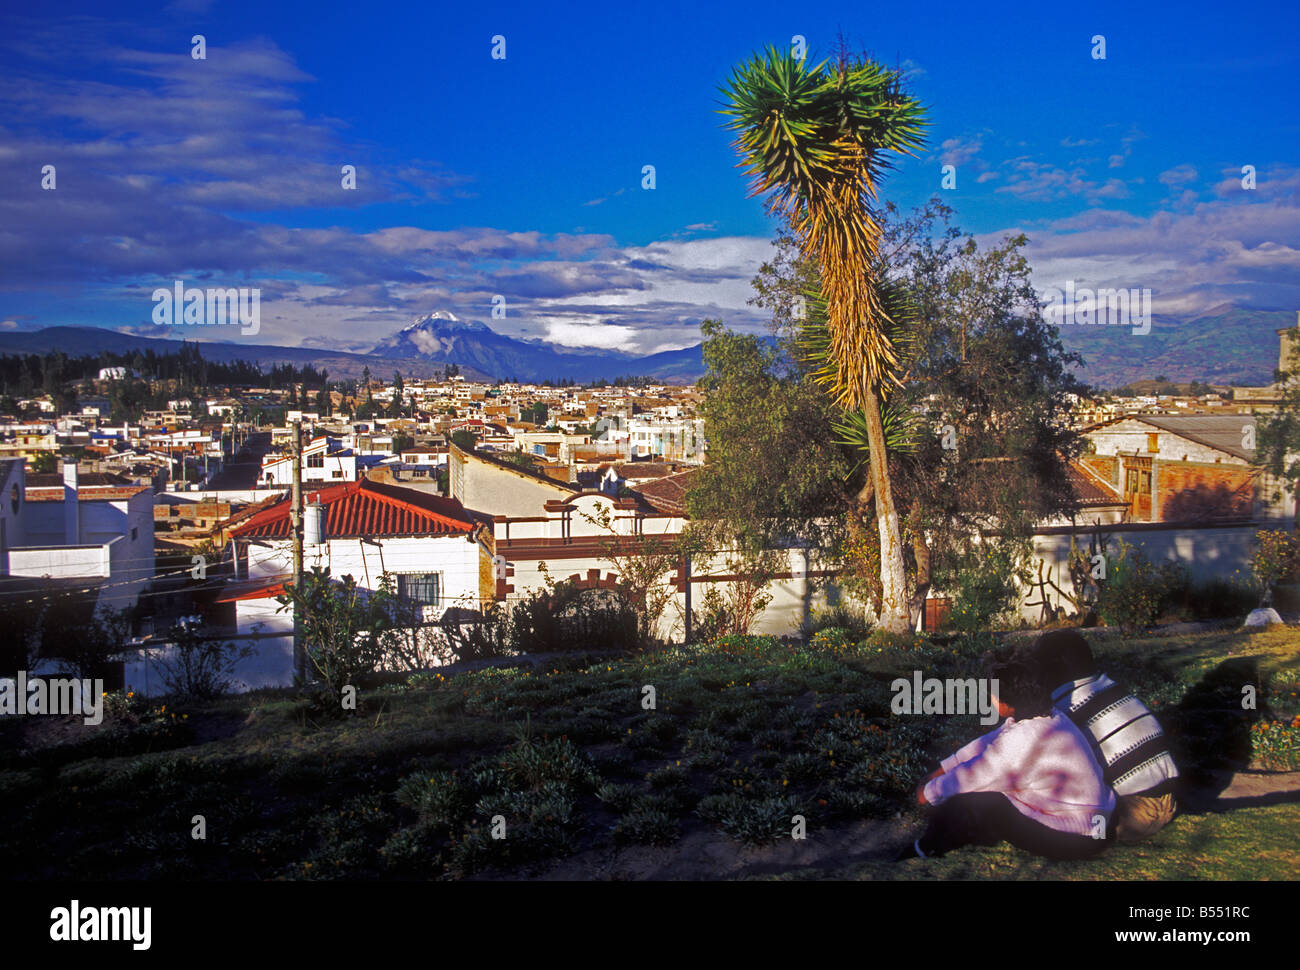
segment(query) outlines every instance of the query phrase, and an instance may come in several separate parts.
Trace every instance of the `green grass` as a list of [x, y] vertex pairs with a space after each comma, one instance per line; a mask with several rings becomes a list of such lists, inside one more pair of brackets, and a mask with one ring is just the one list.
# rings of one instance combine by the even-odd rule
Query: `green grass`
[[[0, 867], [22, 877], [256, 879], [521, 877], [578, 852], [622, 846], [671, 855], [679, 840], [704, 836], [727, 840], [736, 851], [789, 838], [791, 816], [800, 814], [817, 837], [843, 837], [861, 819], [919, 819], [911, 793], [929, 763], [985, 730], [976, 716], [891, 716], [889, 682], [916, 669], [935, 677], [976, 675], [979, 647], [876, 635], [856, 644], [846, 637], [820, 637], [811, 645], [742, 637], [620, 660], [572, 659], [546, 670], [492, 669], [364, 692], [356, 717], [330, 719], [293, 691], [260, 692], [184, 708], [186, 729], [105, 743], [91, 728], [55, 750], [22, 751], [12, 742], [0, 765]], [[1180, 817], [1151, 844], [1115, 847], [1097, 861], [1048, 863], [1007, 847], [964, 850], [933, 862], [864, 863], [835, 873], [789, 867], [782, 878], [1079, 878], [1083, 879], [1296, 878], [1300, 864], [1294, 841], [1300, 806], [1288, 804]], [[1192, 697], [1220, 703], [1248, 680], [1260, 688], [1259, 718], [1286, 724], [1297, 714], [1297, 637], [1293, 630], [1094, 642], [1103, 669], [1132, 685], [1161, 715], [1177, 720], [1176, 705]], [[1213, 733], [1189, 719], [1186, 745], [1193, 754], [1218, 751]], [[207, 842], [189, 838], [194, 814], [206, 819]], [[642, 686], [655, 686], [657, 710], [642, 709]], [[8, 719], [9, 742], [22, 726]]]

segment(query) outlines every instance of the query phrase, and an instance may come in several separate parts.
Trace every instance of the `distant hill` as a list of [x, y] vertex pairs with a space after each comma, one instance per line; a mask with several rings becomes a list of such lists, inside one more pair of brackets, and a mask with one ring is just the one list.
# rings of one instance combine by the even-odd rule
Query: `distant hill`
[[[215, 362], [250, 361], [268, 371], [272, 365], [290, 363], [299, 367], [309, 363], [318, 369], [326, 369], [331, 378], [358, 379], [362, 377], [364, 368], [368, 367], [374, 377], [387, 380], [395, 370], [421, 378], [441, 375], [443, 365], [416, 358], [394, 358], [381, 355], [359, 354], [317, 348], [287, 347], [262, 344], [202, 341], [199, 345], [204, 358]], [[47, 353], [60, 350], [70, 355], [97, 355], [103, 351], [124, 354], [151, 349], [156, 353], [177, 352], [182, 340], [143, 337], [92, 327], [50, 327], [35, 331], [0, 333], [0, 354]], [[492, 377], [461, 364], [461, 373], [470, 379], [488, 380]]]
[[1176, 384], [1197, 380], [1205, 383], [1260, 387], [1271, 382], [1279, 357], [1279, 338], [1275, 330], [1296, 326], [1296, 312], [1243, 309], [1224, 305], [1195, 316], [1181, 318], [1152, 314], [1150, 333], [1136, 336], [1129, 327], [1065, 325], [1058, 328], [1064, 347], [1083, 356], [1086, 365], [1078, 372], [1081, 379], [1106, 390], [1161, 376]]

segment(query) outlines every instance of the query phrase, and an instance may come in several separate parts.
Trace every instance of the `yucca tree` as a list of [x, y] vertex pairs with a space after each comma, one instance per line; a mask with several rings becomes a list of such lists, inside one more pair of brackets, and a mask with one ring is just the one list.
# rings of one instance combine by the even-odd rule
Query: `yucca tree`
[[898, 353], [889, 335], [892, 324], [878, 272], [881, 229], [873, 213], [878, 184], [895, 154], [913, 154], [921, 145], [925, 111], [919, 102], [901, 91], [900, 75], [865, 58], [854, 59], [842, 53], [835, 63], [809, 67], [790, 53], [770, 48], [738, 66], [723, 90], [735, 147], [752, 182], [752, 195], [766, 195], [768, 211], [789, 218], [805, 253], [817, 263], [825, 306], [829, 365], [819, 375], [846, 414], [861, 414], [870, 452], [870, 490], [874, 501], [881, 546], [882, 601], [878, 606], [881, 627], [904, 633], [910, 626], [899, 519], [890, 488], [881, 395], [897, 379]]

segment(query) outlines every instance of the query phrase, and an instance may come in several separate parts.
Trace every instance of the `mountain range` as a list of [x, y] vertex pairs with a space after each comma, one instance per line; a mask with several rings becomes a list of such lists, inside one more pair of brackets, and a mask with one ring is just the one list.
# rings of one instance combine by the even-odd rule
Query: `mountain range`
[[[477, 321], [462, 320], [444, 309], [416, 318], [410, 325], [379, 342], [367, 355], [326, 349], [212, 341], [202, 341], [202, 355], [213, 361], [253, 360], [264, 367], [286, 363], [326, 368], [332, 377], [356, 379], [367, 366], [373, 375], [386, 379], [394, 370], [419, 378], [440, 375], [445, 364], [454, 362], [468, 379], [537, 381], [570, 379], [581, 383], [630, 375], [653, 377], [668, 383], [692, 383], [704, 373], [701, 345], [644, 356], [610, 350], [573, 348], [506, 336]], [[1085, 358], [1079, 376], [1097, 387], [1112, 388], [1157, 375], [1178, 383], [1196, 380], [1217, 384], [1262, 385], [1271, 382], [1278, 359], [1278, 329], [1297, 325], [1293, 311], [1244, 309], [1226, 305], [1186, 318], [1152, 315], [1150, 333], [1138, 336], [1128, 327], [1067, 325], [1059, 328], [1063, 346]], [[57, 350], [79, 354], [126, 353], [152, 348], [157, 353], [177, 350], [181, 341], [138, 336], [92, 327], [52, 327], [34, 331], [0, 332], [0, 354], [43, 353]]]
[[1086, 360], [1078, 375], [1092, 385], [1111, 390], [1141, 379], [1164, 377], [1178, 384], [1198, 380], [1205, 383], [1257, 387], [1271, 383], [1279, 361], [1279, 329], [1296, 327], [1298, 314], [1292, 310], [1253, 310], [1225, 304], [1185, 318], [1152, 313], [1150, 333], [1136, 335], [1130, 326], [1066, 325], [1058, 328], [1065, 349], [1079, 353]]

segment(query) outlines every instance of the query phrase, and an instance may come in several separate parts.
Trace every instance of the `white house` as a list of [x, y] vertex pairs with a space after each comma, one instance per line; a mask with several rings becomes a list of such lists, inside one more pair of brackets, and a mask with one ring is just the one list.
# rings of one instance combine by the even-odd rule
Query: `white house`
[[[57, 590], [73, 595], [62, 608], [83, 611], [85, 620], [101, 609], [124, 610], [134, 606], [155, 572], [151, 490], [145, 486], [84, 486], [79, 483], [75, 463], [65, 465], [63, 486], [28, 488], [22, 459], [0, 460], [0, 592], [7, 606], [39, 613], [41, 602]], [[23, 668], [37, 674], [56, 672], [61, 666], [58, 660], [41, 659], [32, 669], [25, 648], [9, 630], [0, 641], [0, 665], [6, 675]]]
[[24, 464], [20, 459], [0, 462], [0, 487], [3, 491], [3, 511], [0, 515], [0, 574], [7, 577], [75, 581], [97, 591], [97, 606], [124, 609], [134, 605], [156, 571], [153, 538], [153, 495], [149, 486], [79, 486], [76, 463], [64, 464], [64, 484], [60, 487], [27, 487]]
[[[327, 436], [318, 436], [302, 449], [302, 482], [326, 483], [352, 482], [357, 480], [357, 456], [351, 449], [338, 448]], [[288, 454], [269, 454], [263, 457], [259, 480], [263, 487], [283, 487], [292, 485], [292, 456]]]
[[[363, 479], [304, 492], [305, 516], [304, 569], [328, 568], [332, 577], [351, 575], [362, 589], [377, 590], [385, 573], [394, 577], [397, 594], [422, 607], [426, 621], [438, 620], [452, 606], [475, 608], [493, 593], [491, 537], [483, 522], [455, 501], [418, 490]], [[237, 578], [217, 601], [219, 614], [206, 619], [213, 636], [227, 630], [232, 641], [251, 645], [254, 654], [239, 664], [234, 673], [236, 690], [291, 685], [293, 680], [292, 611], [282, 610], [277, 598], [292, 575], [291, 509], [288, 496], [230, 527]], [[146, 694], [156, 687], [156, 676], [143, 660], [127, 667], [127, 682]]]

